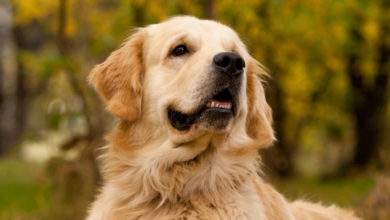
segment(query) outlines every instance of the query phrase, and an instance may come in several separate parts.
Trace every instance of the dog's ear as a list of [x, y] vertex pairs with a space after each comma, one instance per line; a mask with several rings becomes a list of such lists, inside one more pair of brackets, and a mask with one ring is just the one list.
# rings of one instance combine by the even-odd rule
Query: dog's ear
[[265, 77], [266, 73], [263, 67], [255, 59], [251, 58], [250, 62], [248, 63], [247, 70], [247, 86], [248, 108], [248, 113], [246, 121], [246, 127], [248, 135], [252, 138], [255, 139], [259, 146], [266, 147], [271, 145], [275, 139], [274, 132], [272, 126], [272, 111], [270, 107], [266, 101], [264, 88], [262, 87], [261, 77]]
[[134, 121], [140, 116], [141, 112], [142, 86], [142, 80], [144, 68], [143, 63], [143, 45], [145, 34], [142, 29], [134, 33], [120, 48], [113, 52], [111, 54], [105, 61], [94, 68], [89, 75], [89, 81], [95, 88], [105, 102], [107, 110], [119, 118], [130, 121]]

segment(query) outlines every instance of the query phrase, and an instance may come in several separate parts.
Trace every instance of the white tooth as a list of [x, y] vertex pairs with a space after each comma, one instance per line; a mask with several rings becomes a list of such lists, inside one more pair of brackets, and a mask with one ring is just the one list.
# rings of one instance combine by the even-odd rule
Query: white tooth
[[228, 103], [228, 107], [226, 108], [231, 109], [231, 103]]
[[213, 101], [211, 103], [211, 107], [214, 108], [216, 103]]

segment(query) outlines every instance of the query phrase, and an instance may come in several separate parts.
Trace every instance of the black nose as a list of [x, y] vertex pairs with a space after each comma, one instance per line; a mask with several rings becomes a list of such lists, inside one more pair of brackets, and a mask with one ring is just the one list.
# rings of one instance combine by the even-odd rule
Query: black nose
[[216, 68], [222, 71], [227, 74], [234, 76], [237, 76], [243, 73], [243, 69], [245, 66], [245, 62], [239, 54], [231, 52], [223, 52], [214, 56], [213, 61]]

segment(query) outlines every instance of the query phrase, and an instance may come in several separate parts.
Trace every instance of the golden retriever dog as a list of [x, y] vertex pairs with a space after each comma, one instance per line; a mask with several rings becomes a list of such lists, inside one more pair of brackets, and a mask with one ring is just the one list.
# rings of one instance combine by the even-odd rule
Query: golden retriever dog
[[208, 220], [221, 219], [357, 219], [354, 214], [334, 206], [326, 207], [301, 201], [291, 203], [258, 176], [259, 162], [258, 150], [271, 145], [275, 139], [272, 124], [272, 113], [265, 97], [261, 76], [265, 74], [262, 67], [248, 52], [237, 34], [230, 28], [217, 22], [186, 16], [173, 18], [161, 23], [138, 29], [120, 48], [112, 53], [103, 63], [96, 66], [90, 74], [89, 79], [106, 104], [106, 109], [119, 119], [115, 128], [107, 137], [109, 143], [102, 156], [104, 184], [89, 213], [88, 220], [113, 219], [203, 219]]

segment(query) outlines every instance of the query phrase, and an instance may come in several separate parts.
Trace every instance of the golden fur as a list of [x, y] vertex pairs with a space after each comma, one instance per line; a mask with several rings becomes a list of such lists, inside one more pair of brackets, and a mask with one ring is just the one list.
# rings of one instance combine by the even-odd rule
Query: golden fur
[[[137, 30], [119, 49], [114, 52], [101, 64], [96, 66], [90, 74], [90, 81], [106, 103], [107, 110], [119, 118], [118, 124], [108, 137], [109, 143], [103, 155], [103, 168], [104, 184], [89, 213], [88, 220], [107, 219], [347, 219], [357, 219], [353, 214], [333, 206], [326, 207], [301, 201], [290, 203], [257, 175], [258, 167], [258, 150], [271, 145], [274, 140], [271, 110], [266, 101], [260, 77], [264, 72], [257, 61], [251, 57], [235, 32], [228, 27], [217, 22], [184, 16], [175, 18]], [[174, 129], [167, 120], [166, 111], [168, 105], [173, 105], [186, 113], [195, 109], [208, 85], [213, 79], [210, 73], [210, 63], [214, 55], [223, 51], [236, 51], [247, 62], [239, 95], [240, 104], [236, 115], [223, 130], [217, 131], [200, 124], [194, 125], [189, 131], [183, 132]], [[172, 48], [179, 43], [186, 43], [193, 52], [187, 56], [173, 59], [167, 55]]]

